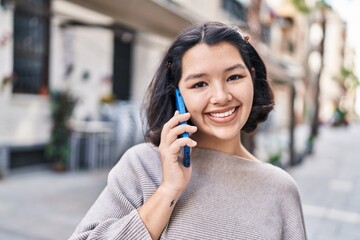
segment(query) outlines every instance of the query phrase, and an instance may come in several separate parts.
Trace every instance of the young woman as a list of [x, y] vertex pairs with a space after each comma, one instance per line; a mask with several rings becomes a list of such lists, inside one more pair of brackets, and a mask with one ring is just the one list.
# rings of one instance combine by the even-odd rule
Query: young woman
[[[146, 135], [147, 143], [138, 145], [128, 150], [109, 174], [108, 185], [72, 235], [70, 239], [212, 239], [301, 240], [306, 238], [303, 216], [299, 194], [295, 182], [285, 171], [259, 160], [243, 147], [240, 136], [241, 131], [252, 132], [260, 122], [264, 121], [274, 105], [272, 92], [268, 82], [265, 65], [256, 51], [237, 28], [218, 23], [211, 22], [200, 26], [194, 26], [186, 30], [173, 42], [160, 65], [150, 86], [146, 104], [148, 128]], [[176, 87], [181, 91], [188, 113], [182, 114], [176, 111], [175, 96]], [[191, 167], [185, 167], [179, 154], [185, 145], [191, 148]], [[184, 132], [190, 133], [190, 137], [181, 138], [177, 137]], [[179, 124], [185, 121], [189, 124]]]

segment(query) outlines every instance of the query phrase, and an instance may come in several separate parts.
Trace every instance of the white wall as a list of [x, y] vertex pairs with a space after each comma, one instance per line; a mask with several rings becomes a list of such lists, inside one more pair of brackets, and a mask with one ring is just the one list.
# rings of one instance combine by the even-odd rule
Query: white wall
[[[112, 77], [113, 71], [113, 33], [109, 30], [94, 28], [74, 27], [60, 30], [59, 25], [70, 16], [81, 21], [108, 24], [112, 22], [112, 19], [100, 14], [73, 4], [58, 0], [53, 3], [54, 12], [56, 13], [53, 19], [52, 29], [50, 81], [51, 88], [58, 89], [70, 88], [73, 93], [81, 99], [75, 110], [75, 117], [81, 119], [86, 117], [97, 118], [97, 114], [99, 105], [99, 99], [111, 89], [107, 80]], [[134, 44], [132, 60], [132, 73], [130, 99], [137, 103], [141, 103], [143, 99], [145, 92], [164, 54], [170, 43], [169, 39], [147, 32], [137, 32]], [[71, 62], [74, 66], [74, 71], [67, 80], [64, 75], [65, 66]], [[91, 77], [87, 80], [82, 79], [83, 73], [88, 70]]]
[[[109, 30], [91, 27], [77, 27], [59, 28], [60, 24], [69, 18], [76, 19], [87, 23], [108, 24], [112, 22], [110, 18], [84, 8], [62, 1], [55, 1], [53, 5], [54, 11], [57, 13], [53, 19], [52, 30], [50, 79], [50, 86], [54, 89], [69, 89], [79, 100], [75, 109], [74, 114], [75, 118], [80, 119], [89, 118], [94, 119], [98, 118], [98, 110], [101, 96], [106, 93], [103, 90], [105, 84], [112, 84], [108, 80], [112, 77], [113, 53], [113, 33]], [[73, 64], [73, 72], [68, 76], [65, 75], [66, 65]], [[85, 74], [88, 74], [88, 78], [84, 78]]]
[[223, 15], [222, 17], [222, 11], [218, 11], [221, 9], [221, 0], [210, 0], [212, 1], [204, 0], [198, 0], [194, 1], [190, 0], [172, 0], [175, 2], [185, 9], [189, 12], [189, 15], [192, 15], [194, 18], [196, 14], [198, 19], [217, 21], [221, 21], [225, 20]]
[[149, 33], [143, 33], [139, 32], [136, 37], [133, 53], [132, 72], [131, 94], [130, 99], [137, 103], [141, 103], [147, 88], [154, 75], [156, 70], [159, 65], [162, 58], [171, 43], [170, 39], [163, 38]]

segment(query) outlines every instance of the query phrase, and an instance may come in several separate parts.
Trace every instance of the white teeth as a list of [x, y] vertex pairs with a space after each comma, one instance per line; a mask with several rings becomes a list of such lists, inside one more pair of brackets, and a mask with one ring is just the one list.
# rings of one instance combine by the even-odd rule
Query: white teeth
[[231, 115], [235, 112], [235, 108], [232, 109], [226, 112], [220, 113], [210, 113], [210, 114], [212, 117], [221, 118], [227, 117]]

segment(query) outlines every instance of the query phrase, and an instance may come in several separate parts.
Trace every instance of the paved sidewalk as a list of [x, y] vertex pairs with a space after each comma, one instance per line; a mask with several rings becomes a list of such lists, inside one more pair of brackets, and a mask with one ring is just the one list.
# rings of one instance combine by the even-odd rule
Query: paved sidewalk
[[68, 239], [74, 229], [105, 186], [108, 170], [89, 172], [67, 173], [55, 173], [49, 170], [44, 169], [27, 169], [25, 173], [15, 173], [0, 181], [0, 240], [61, 240]]
[[[309, 240], [351, 240], [360, 239], [360, 136], [360, 125], [352, 125], [347, 128], [335, 128], [323, 127], [320, 132], [320, 136], [317, 142], [314, 154], [306, 159], [302, 165], [288, 170], [298, 183], [303, 202], [307, 231]], [[55, 173], [44, 169], [28, 169], [24, 172], [13, 172], [6, 178], [0, 181], [0, 240], [62, 240], [67, 239], [106, 184], [108, 170], [72, 173]]]
[[317, 140], [313, 155], [307, 158], [303, 164], [289, 170], [290, 174], [294, 177], [298, 184], [301, 193], [308, 236], [310, 240], [360, 240], [360, 124], [354, 124], [347, 127], [334, 128], [326, 127], [321, 128], [319, 139]]

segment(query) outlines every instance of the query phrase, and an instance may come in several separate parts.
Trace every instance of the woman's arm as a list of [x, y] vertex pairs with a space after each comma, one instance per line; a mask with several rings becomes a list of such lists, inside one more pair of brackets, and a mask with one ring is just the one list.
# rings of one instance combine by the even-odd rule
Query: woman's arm
[[192, 147], [196, 147], [196, 142], [188, 138], [178, 138], [179, 135], [185, 132], [193, 133], [198, 129], [194, 126], [186, 125], [179, 125], [180, 122], [187, 121], [190, 117], [190, 113], [183, 114], [179, 114], [177, 110], [174, 115], [164, 126], [161, 135], [161, 141], [159, 146], [159, 150], [162, 163], [162, 168], [163, 176], [162, 183], [155, 193], [146, 201], [144, 205], [139, 208], [139, 214], [150, 234], [153, 239], [158, 239], [165, 227], [168, 223], [173, 210], [176, 203], [182, 193], [186, 188], [190, 180], [192, 167], [185, 168], [179, 159], [179, 153], [182, 147], [187, 146]]
[[180, 194], [168, 190], [161, 186], [160, 186], [154, 194], [147, 200], [145, 204], [138, 209], [139, 214], [146, 227], [150, 234], [152, 239], [159, 239], [162, 232], [167, 224], [169, 220], [175, 205], [177, 201], [180, 196]]
[[281, 206], [283, 218], [283, 227], [282, 232], [283, 234], [282, 239], [287, 240], [287, 239], [296, 240], [305, 240], [307, 239], [304, 219], [301, 200], [299, 191], [297, 185], [292, 177], [289, 176], [289, 181], [283, 181], [283, 186], [282, 190], [284, 191], [283, 195], [282, 193], [283, 199], [281, 199]]

